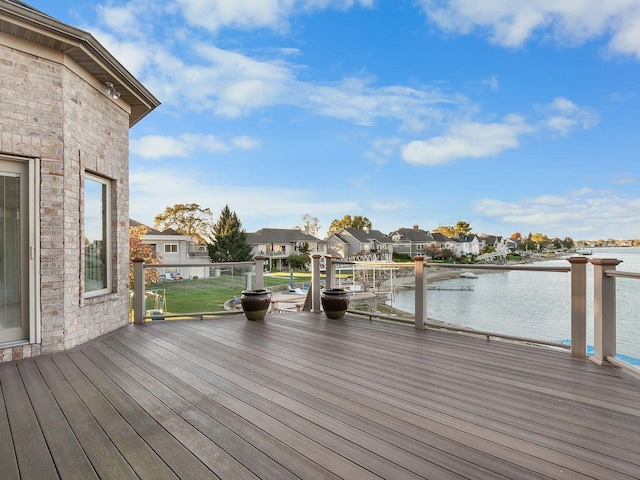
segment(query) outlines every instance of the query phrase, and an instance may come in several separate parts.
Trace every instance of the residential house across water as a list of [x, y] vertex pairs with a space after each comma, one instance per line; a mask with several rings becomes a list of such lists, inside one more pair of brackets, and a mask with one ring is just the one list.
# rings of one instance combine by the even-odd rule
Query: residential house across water
[[391, 237], [377, 230], [344, 228], [340, 231], [327, 237], [327, 242], [331, 253], [341, 258], [357, 261], [392, 261], [394, 243]]
[[253, 247], [252, 255], [257, 256], [266, 256], [268, 259], [266, 266], [270, 269], [281, 270], [288, 269], [287, 257], [296, 254], [300, 254], [306, 251], [310, 254], [314, 254], [327, 255], [327, 242], [307, 233], [299, 229], [264, 228], [252, 233], [247, 233], [247, 243]]

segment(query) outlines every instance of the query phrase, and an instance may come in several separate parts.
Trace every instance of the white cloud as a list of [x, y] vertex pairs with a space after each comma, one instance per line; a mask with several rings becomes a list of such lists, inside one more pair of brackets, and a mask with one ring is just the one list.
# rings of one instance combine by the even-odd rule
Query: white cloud
[[131, 153], [146, 159], [152, 160], [167, 157], [175, 157], [182, 158], [189, 157], [198, 152], [219, 153], [226, 153], [234, 148], [245, 150], [256, 148], [261, 142], [248, 136], [240, 136], [232, 138], [229, 142], [224, 142], [213, 135], [183, 134], [176, 137], [153, 135], [144, 136], [140, 138], [131, 140], [130, 147]]
[[295, 90], [301, 94], [295, 97], [297, 103], [318, 114], [354, 121], [361, 125], [371, 125], [379, 118], [390, 118], [399, 121], [404, 129], [412, 131], [421, 131], [428, 127], [432, 121], [442, 121], [447, 114], [446, 109], [468, 108], [468, 100], [461, 95], [449, 94], [433, 89], [418, 90], [410, 87], [398, 86], [374, 87], [372, 77], [359, 78], [352, 77], [344, 79], [334, 85], [320, 85], [298, 82]]
[[611, 183], [615, 184], [616, 185], [625, 185], [637, 183], [639, 179], [633, 175], [629, 175], [617, 174], [611, 179]]
[[514, 47], [520, 46], [532, 38], [542, 38], [555, 41], [566, 45], [578, 45], [594, 39], [607, 38], [609, 51], [617, 54], [632, 55], [640, 58], [640, 3], [636, 0], [584, 0], [562, 1], [536, 0], [519, 1], [503, 0], [418, 0], [428, 17], [441, 28], [450, 32], [468, 34], [475, 30], [487, 31], [492, 42], [503, 46]]
[[[318, 201], [319, 196], [318, 192], [303, 188], [287, 188], [282, 185], [272, 186], [244, 186], [236, 185], [232, 188], [224, 182], [212, 176], [203, 177], [202, 172], [191, 170], [182, 165], [175, 168], [163, 168], [132, 170], [130, 177], [130, 217], [145, 224], [153, 224], [153, 218], [166, 207], [181, 203], [196, 203], [213, 211], [215, 216], [226, 204], [238, 215], [246, 231], [254, 231], [267, 226], [274, 228], [291, 228], [299, 223], [301, 217], [311, 212], [321, 219], [320, 224], [328, 226], [332, 218], [342, 218], [344, 212], [359, 211], [360, 206], [357, 202], [348, 200], [326, 201]], [[158, 192], [162, 192], [160, 204]]]
[[381, 165], [388, 163], [389, 159], [396, 153], [398, 145], [402, 143], [402, 139], [395, 137], [387, 138], [378, 137], [374, 141], [370, 150], [367, 151], [362, 154], [376, 164]]
[[[215, 18], [213, 22], [225, 23], [239, 21], [276, 25], [287, 15], [330, 8], [345, 9], [356, 6], [371, 7], [374, 2], [370, 0], [268, 0], [261, 2], [250, 0], [195, 0], [181, 3], [172, 11], [170, 5], [151, 0], [143, 0], [116, 7], [99, 7], [100, 17], [105, 29], [88, 28], [109, 51], [118, 52], [118, 59], [168, 108], [179, 109], [181, 114], [210, 112], [223, 117], [238, 118], [275, 105], [289, 105], [315, 114], [351, 121], [361, 125], [371, 125], [379, 119], [392, 119], [399, 122], [404, 130], [416, 132], [426, 129], [434, 122], [440, 123], [453, 111], [470, 109], [470, 102], [463, 95], [446, 93], [434, 88], [414, 88], [397, 85], [376, 86], [374, 76], [352, 76], [331, 82], [320, 83], [301, 80], [299, 73], [307, 70], [307, 66], [291, 63], [299, 51], [295, 48], [264, 49], [248, 52], [223, 49], [196, 31], [182, 31], [176, 26], [181, 22], [179, 5], [206, 23], [209, 14]], [[140, 17], [150, 18], [136, 30]], [[498, 83], [490, 78], [490, 87], [495, 88]], [[214, 15], [218, 10], [222, 16]]]
[[327, 9], [347, 9], [357, 5], [367, 8], [373, 6], [374, 0], [233, 0], [177, 0], [176, 2], [182, 10], [187, 21], [195, 26], [201, 27], [214, 32], [223, 27], [230, 27], [244, 29], [268, 28], [277, 31], [286, 31], [288, 27], [289, 17], [293, 15]]
[[149, 2], [143, 1], [131, 3], [121, 6], [113, 6], [97, 5], [97, 11], [105, 25], [112, 31], [128, 35], [140, 36], [141, 26], [139, 15], [150, 7]]
[[598, 121], [598, 117], [591, 108], [578, 106], [569, 100], [563, 97], [558, 97], [550, 104], [542, 107], [541, 110], [549, 115], [545, 121], [546, 128], [563, 136], [567, 135], [577, 128], [589, 129], [596, 125]]
[[231, 143], [238, 148], [242, 150], [249, 150], [257, 148], [260, 146], [261, 142], [258, 140], [248, 136], [238, 136], [231, 139]]
[[492, 75], [487, 78], [484, 79], [480, 82], [484, 85], [488, 86], [491, 91], [496, 92], [499, 90], [499, 81], [496, 75]]
[[412, 141], [401, 147], [402, 158], [409, 163], [432, 166], [450, 163], [462, 158], [480, 158], [494, 156], [506, 149], [519, 147], [519, 136], [534, 131], [520, 116], [511, 115], [501, 123], [467, 123], [450, 126], [446, 135], [420, 140]]
[[518, 229], [544, 233], [549, 236], [571, 236], [575, 239], [596, 238], [638, 238], [637, 226], [640, 222], [640, 198], [623, 198], [619, 196], [595, 192], [589, 189], [583, 189], [578, 192], [569, 192], [565, 196], [545, 195], [534, 198], [525, 198], [508, 202], [500, 200], [486, 198], [473, 201], [473, 207], [477, 214], [490, 218], [490, 223], [518, 225]]
[[142, 76], [149, 68], [153, 66], [153, 59], [149, 52], [157, 50], [159, 46], [149, 43], [144, 39], [121, 40], [112, 34], [99, 29], [91, 29], [87, 28], [106, 49], [111, 52], [117, 52], [117, 59], [127, 70], [137, 77]]

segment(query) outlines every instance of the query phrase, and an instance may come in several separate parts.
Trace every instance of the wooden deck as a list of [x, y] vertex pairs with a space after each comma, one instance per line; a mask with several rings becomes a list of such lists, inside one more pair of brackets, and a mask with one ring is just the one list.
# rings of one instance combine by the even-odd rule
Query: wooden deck
[[640, 471], [640, 385], [614, 367], [599, 367], [590, 361], [573, 359], [563, 352], [436, 331], [417, 332], [413, 328], [350, 317], [336, 322], [314, 313], [270, 314], [265, 322], [248, 322], [241, 316], [213, 320], [158, 322], [124, 328], [63, 354], [0, 364], [0, 477], [4, 479], [97, 478], [272, 479], [343, 478], [516, 479], [543, 478], [639, 479]]

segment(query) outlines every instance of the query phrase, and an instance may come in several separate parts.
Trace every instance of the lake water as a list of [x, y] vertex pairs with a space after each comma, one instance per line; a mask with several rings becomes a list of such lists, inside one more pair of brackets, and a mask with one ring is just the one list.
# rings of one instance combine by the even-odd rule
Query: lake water
[[[511, 271], [510, 272], [480, 273], [478, 279], [458, 278], [437, 283], [442, 286], [472, 285], [473, 291], [458, 291], [428, 290], [427, 295], [427, 312], [428, 318], [442, 321], [453, 325], [511, 335], [551, 341], [570, 339], [570, 277], [568, 273]], [[640, 358], [640, 280], [619, 278], [616, 280], [617, 344], [617, 354]], [[595, 248], [590, 258], [616, 258], [624, 262], [617, 266], [617, 270], [640, 272], [640, 248]], [[593, 266], [587, 265], [587, 305], [588, 343], [593, 346]], [[398, 290], [393, 301], [393, 307], [414, 313], [414, 290]], [[569, 265], [566, 260], [542, 261], [544, 265]]]

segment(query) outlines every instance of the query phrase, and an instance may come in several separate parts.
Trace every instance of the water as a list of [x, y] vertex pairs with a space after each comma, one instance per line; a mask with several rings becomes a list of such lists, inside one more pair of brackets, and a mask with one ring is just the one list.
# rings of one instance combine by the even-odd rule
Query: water
[[[429, 318], [464, 327], [504, 334], [551, 341], [570, 339], [570, 277], [568, 273], [516, 271], [480, 274], [478, 279], [458, 278], [437, 283], [442, 286], [473, 285], [473, 291], [427, 291], [427, 314]], [[617, 298], [617, 354], [640, 358], [640, 280], [619, 278], [616, 280]], [[623, 259], [617, 270], [640, 272], [640, 248], [595, 248], [591, 257]], [[593, 267], [587, 266], [587, 317], [588, 343], [593, 346]], [[414, 290], [398, 290], [393, 301], [393, 307], [414, 313]], [[568, 266], [566, 259], [541, 262], [549, 266], [559, 265]]]

